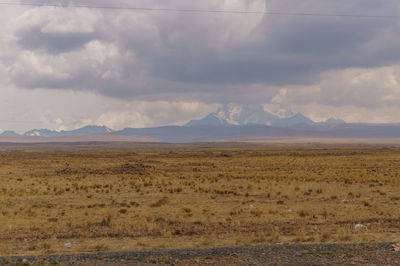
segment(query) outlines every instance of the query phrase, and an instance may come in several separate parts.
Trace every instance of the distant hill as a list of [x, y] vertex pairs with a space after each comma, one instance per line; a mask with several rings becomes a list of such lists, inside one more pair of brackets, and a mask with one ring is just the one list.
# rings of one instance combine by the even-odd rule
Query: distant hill
[[241, 105], [229, 104], [220, 108], [216, 111], [216, 115], [227, 122], [228, 124], [233, 125], [241, 125], [239, 126], [248, 125], [271, 125], [280, 118], [278, 116], [267, 111], [266, 111], [262, 105]]
[[272, 125], [278, 127], [291, 127], [297, 125], [305, 124], [308, 125], [313, 125], [316, 123], [310, 119], [306, 117], [302, 114], [301, 113], [297, 113], [297, 114], [291, 117], [278, 119], [273, 122]]
[[332, 126], [336, 125], [345, 124], [346, 122], [342, 119], [337, 119], [331, 118], [325, 121], [326, 122], [321, 122], [321, 124], [326, 125]]
[[183, 126], [172, 126], [152, 128], [130, 128], [113, 132], [112, 134], [128, 136], [145, 136], [157, 139], [166, 142], [194, 142], [209, 141], [265, 138], [296, 138], [300, 137], [305, 138], [394, 138], [400, 138], [400, 125], [396, 124], [341, 124], [330, 126], [322, 124], [297, 124], [289, 128], [260, 125], [230, 126], [195, 126], [191, 127]]
[[28, 136], [30, 137], [34, 136], [38, 137], [40, 136], [47, 137], [56, 136], [60, 133], [59, 132], [46, 129], [34, 129], [29, 131], [25, 133], [24, 132], [24, 136]]
[[4, 132], [0, 134], [0, 135], [5, 136], [19, 136], [19, 134], [13, 131], [4, 131]]
[[[119, 140], [123, 141], [132, 139], [145, 139], [164, 142], [178, 143], [210, 141], [221, 141], [247, 139], [286, 138], [383, 138], [400, 138], [400, 124], [374, 124], [316, 123], [310, 124], [302, 123], [287, 127], [280, 127], [261, 125], [228, 125], [224, 124], [220, 125], [175, 126], [171, 126], [148, 128], [128, 128], [118, 131], [112, 131], [105, 127], [87, 127], [71, 131], [63, 131], [59, 132], [44, 129], [40, 130], [33, 130], [25, 133], [25, 136], [2, 136], [4, 140], [14, 140], [23, 141], [24, 138], [30, 141], [41, 141], [66, 140], [71, 137], [76, 138], [81, 137], [81, 140], [90, 141], [107, 140], [114, 141]], [[303, 118], [299, 120], [309, 121]]]
[[68, 131], [62, 131], [59, 133], [63, 136], [83, 136], [98, 135], [102, 135], [107, 134], [112, 132], [113, 131], [109, 128], [105, 126], [85, 126], [85, 127], [74, 130]]
[[68, 137], [80, 137], [86, 140], [99, 140], [103, 139], [114, 140], [126, 140], [135, 139], [177, 143], [192, 142], [237, 140], [242, 139], [289, 138], [400, 138], [400, 124], [348, 124], [343, 119], [331, 118], [322, 122], [316, 122], [300, 113], [295, 114], [291, 111], [274, 113], [269, 112], [261, 106], [244, 106], [230, 104], [222, 107], [199, 120], [193, 120], [183, 126], [169, 126], [149, 128], [128, 128], [118, 131], [114, 131], [104, 126], [86, 126], [78, 129], [67, 131], [57, 131], [45, 129], [36, 129], [28, 131], [22, 136], [17, 136], [15, 132], [7, 131], [2, 134], [3, 139], [18, 139], [25, 138], [31, 140], [61, 140]]
[[331, 118], [323, 122], [318, 123], [305, 116], [301, 113], [294, 114], [290, 111], [286, 112], [286, 116], [282, 117], [265, 110], [262, 105], [239, 105], [229, 104], [220, 108], [216, 111], [199, 120], [193, 120], [186, 124], [186, 126], [226, 126], [230, 125], [235, 126], [260, 125], [264, 125], [285, 128], [306, 125], [318, 125], [331, 126], [345, 123], [345, 120]]
[[199, 120], [193, 120], [186, 124], [187, 127], [200, 126], [229, 126], [230, 124], [225, 120], [217, 116], [216, 113], [212, 113], [207, 116]]
[[68, 131], [56, 131], [45, 129], [36, 129], [29, 131], [24, 134], [24, 136], [50, 137], [63, 136], [88, 136], [109, 134], [113, 131], [107, 127], [103, 126], [85, 126], [85, 127], [74, 130]]
[[196, 142], [207, 141], [228, 140], [246, 137], [271, 137], [278, 136], [287, 137], [294, 136], [293, 132], [290, 130], [261, 125], [249, 125], [245, 126], [170, 126], [151, 128], [130, 128], [113, 132], [112, 134], [127, 136], [146, 136], [168, 142]]

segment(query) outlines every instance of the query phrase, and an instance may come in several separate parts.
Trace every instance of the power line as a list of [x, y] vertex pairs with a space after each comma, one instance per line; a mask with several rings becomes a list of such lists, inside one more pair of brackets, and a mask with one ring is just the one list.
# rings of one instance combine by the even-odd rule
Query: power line
[[338, 17], [361, 18], [370, 18], [389, 19], [393, 19], [400, 18], [400, 15], [375, 15], [351, 14], [329, 13], [311, 13], [285, 12], [263, 11], [230, 10], [222, 10], [200, 9], [189, 9], [167, 8], [136, 7], [101, 6], [86, 5], [72, 4], [67, 5], [53, 4], [25, 3], [0, 2], [0, 5], [17, 6], [24, 6], [47, 7], [74, 8], [100, 9], [115, 10], [121, 10], [159, 12], [191, 13], [212, 13], [216, 14], [220, 13], [227, 14], [237, 14], [260, 15], [266, 15], [289, 16], [294, 16], [317, 17]]

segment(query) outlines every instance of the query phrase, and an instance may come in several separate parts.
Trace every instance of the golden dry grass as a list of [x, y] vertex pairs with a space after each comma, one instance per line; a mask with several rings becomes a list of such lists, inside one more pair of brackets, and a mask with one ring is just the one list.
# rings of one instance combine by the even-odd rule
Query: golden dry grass
[[[0, 255], [16, 255], [134, 250], [158, 248], [189, 248], [279, 243], [398, 241], [400, 233], [400, 148], [370, 147], [335, 147], [331, 146], [309, 147], [274, 147], [251, 145], [246, 146], [236, 145], [229, 148], [227, 144], [219, 147], [200, 145], [122, 147], [92, 146], [51, 148], [47, 146], [11, 147], [3, 149], [0, 153]], [[72, 247], [65, 247], [64, 243], [71, 243]]]

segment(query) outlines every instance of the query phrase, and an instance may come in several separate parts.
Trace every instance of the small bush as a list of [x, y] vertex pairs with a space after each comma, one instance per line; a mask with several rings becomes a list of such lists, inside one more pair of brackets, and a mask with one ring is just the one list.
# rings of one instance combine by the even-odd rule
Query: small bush
[[261, 210], [251, 210], [250, 213], [252, 216], [257, 217], [261, 217], [263, 213]]
[[151, 207], [160, 207], [169, 203], [169, 202], [168, 198], [165, 197], [161, 199], [154, 203], [149, 206]]
[[305, 217], [309, 215], [309, 213], [308, 212], [304, 210], [300, 210], [299, 212], [298, 210], [298, 215], [301, 217]]
[[102, 219], [102, 220], [98, 225], [106, 227], [110, 227], [111, 225], [111, 219], [112, 219], [111, 215], [107, 215], [107, 216]]

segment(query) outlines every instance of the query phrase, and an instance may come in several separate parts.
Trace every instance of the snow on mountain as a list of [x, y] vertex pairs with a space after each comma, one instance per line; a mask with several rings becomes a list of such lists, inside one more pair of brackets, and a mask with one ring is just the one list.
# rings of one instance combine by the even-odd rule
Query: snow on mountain
[[271, 125], [275, 120], [279, 119], [279, 117], [265, 110], [262, 105], [239, 105], [229, 104], [219, 108], [216, 112], [217, 116], [226, 121], [232, 125], [249, 125], [253, 124], [264, 125]]
[[62, 131], [61, 130], [60, 135], [67, 136], [82, 136], [99, 135], [103, 135], [111, 132], [113, 131], [109, 128], [105, 126], [85, 126], [85, 127], [70, 131]]
[[312, 125], [313, 125], [316, 123], [310, 119], [302, 114], [301, 113], [297, 113], [297, 114], [291, 117], [286, 118], [282, 118], [277, 120], [272, 123], [273, 126], [280, 127], [290, 127], [301, 124]]
[[291, 117], [297, 114], [292, 111], [292, 110], [279, 107], [280, 108], [270, 108], [266, 107], [265, 110], [275, 115], [279, 118], [286, 118]]
[[329, 118], [329, 119], [324, 122], [321, 122], [320, 124], [332, 126], [340, 125], [341, 124], [345, 124], [346, 122], [342, 119]]
[[46, 129], [34, 129], [29, 131], [25, 133], [24, 132], [24, 136], [40, 136], [44, 137], [57, 136], [58, 133], [59, 132]]
[[19, 136], [19, 134], [13, 131], [4, 131], [4, 132], [0, 134], [0, 135], [5, 136]]
[[193, 120], [186, 124], [185, 126], [191, 127], [196, 126], [229, 126], [230, 124], [225, 120], [217, 116], [216, 113], [212, 113], [207, 116], [199, 120]]
[[107, 134], [112, 132], [112, 130], [107, 127], [103, 126], [85, 126], [85, 127], [69, 131], [56, 131], [45, 129], [36, 129], [29, 131], [24, 134], [24, 136], [39, 136], [43, 137], [64, 136], [83, 136], [102, 135]]
[[[56, 131], [45, 129], [36, 129], [26, 132], [24, 136], [39, 136], [43, 137], [64, 136], [89, 136], [115, 134], [137, 134], [152, 133], [151, 137], [159, 139], [165, 138], [164, 134], [170, 134], [172, 138], [179, 131], [185, 132], [189, 135], [194, 134], [198, 140], [202, 139], [198, 130], [202, 127], [204, 132], [209, 132], [213, 136], [213, 132], [218, 135], [241, 136], [242, 132], [247, 132], [246, 134], [255, 135], [258, 131], [263, 132], [268, 129], [269, 135], [272, 131], [281, 132], [278, 135], [288, 130], [305, 131], [313, 131], [324, 132], [327, 130], [340, 130], [340, 125], [345, 124], [344, 120], [331, 118], [323, 122], [317, 123], [300, 113], [295, 114], [289, 110], [284, 110], [281, 112], [276, 111], [272, 112], [266, 109], [261, 105], [243, 105], [229, 104], [220, 108], [215, 112], [211, 113], [203, 118], [198, 120], [192, 120], [183, 127], [176, 126], [168, 127], [140, 129], [127, 129], [120, 131], [113, 131], [109, 128], [105, 126], [87, 126], [77, 129], [69, 131]], [[228, 133], [232, 130], [236, 130], [234, 134]], [[274, 129], [267, 126], [269, 126], [277, 127]], [[203, 128], [205, 127], [213, 127], [211, 128]]]
[[[220, 108], [214, 113], [212, 113], [200, 120], [193, 120], [188, 123], [187, 126], [200, 125], [205, 126], [228, 125], [236, 125], [240, 126], [251, 125], [263, 125], [279, 127], [290, 127], [299, 124], [315, 125], [314, 122], [300, 113], [294, 114], [293, 112], [286, 110], [278, 115], [268, 111], [261, 105], [243, 105], [229, 104]], [[333, 120], [329, 120], [329, 123], [333, 123]], [[281, 115], [286, 114], [286, 117]]]

